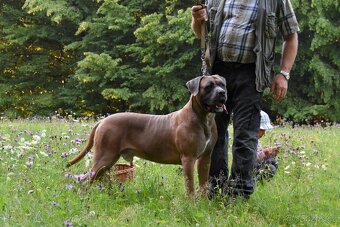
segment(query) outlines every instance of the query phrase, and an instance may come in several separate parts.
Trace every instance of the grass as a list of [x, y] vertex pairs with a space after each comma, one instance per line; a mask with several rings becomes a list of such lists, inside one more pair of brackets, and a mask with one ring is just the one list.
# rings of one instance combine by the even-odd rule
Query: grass
[[279, 157], [279, 168], [277, 174], [268, 182], [258, 183], [257, 189], [248, 202], [240, 201], [232, 205], [225, 206], [222, 198], [216, 198], [212, 201], [202, 200], [193, 200], [185, 198], [184, 180], [179, 166], [156, 164], [142, 160], [135, 160], [136, 174], [134, 181], [122, 184], [103, 180], [91, 185], [82, 185], [75, 179], [74, 175], [86, 172], [91, 166], [91, 155], [69, 169], [65, 169], [66, 162], [85, 146], [87, 136], [94, 122], [90, 120], [78, 122], [71, 119], [32, 119], [28, 120], [2, 120], [0, 128], [0, 226], [148, 226], [280, 226], [340, 226], [339, 210], [339, 177], [340, 125], [324, 127], [318, 126], [311, 127], [307, 126], [294, 128], [288, 125], [272, 130], [262, 140], [262, 144], [282, 143], [282, 148]]

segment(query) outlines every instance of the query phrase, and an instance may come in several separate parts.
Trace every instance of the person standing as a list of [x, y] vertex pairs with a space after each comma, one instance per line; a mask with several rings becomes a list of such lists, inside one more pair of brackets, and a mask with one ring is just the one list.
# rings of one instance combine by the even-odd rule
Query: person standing
[[[228, 99], [226, 103], [227, 113], [217, 113], [215, 119], [218, 131], [218, 140], [212, 154], [209, 176], [210, 186], [209, 198], [213, 196], [220, 187], [224, 196], [239, 196], [248, 199], [255, 189], [254, 170], [256, 162], [256, 152], [260, 122], [260, 114], [262, 95], [265, 88], [270, 87], [276, 101], [280, 101], [286, 96], [290, 74], [297, 52], [299, 27], [290, 0], [206, 0], [206, 7], [202, 5], [196, 5], [192, 7], [192, 17], [191, 28], [199, 38], [202, 34], [201, 25], [205, 20], [208, 34], [208, 42], [205, 57], [209, 74], [217, 74], [224, 77], [227, 82]], [[274, 74], [273, 67], [275, 43], [279, 31], [283, 37], [283, 47], [281, 57], [280, 70]], [[233, 159], [230, 174], [228, 168], [228, 134], [227, 127], [233, 115], [233, 138], [232, 153]]]

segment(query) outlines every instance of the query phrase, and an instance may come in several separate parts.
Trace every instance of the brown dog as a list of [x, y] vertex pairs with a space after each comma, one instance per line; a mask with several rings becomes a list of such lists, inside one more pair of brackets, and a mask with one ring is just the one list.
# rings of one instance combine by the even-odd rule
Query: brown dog
[[195, 78], [187, 82], [186, 85], [191, 93], [190, 101], [181, 109], [166, 115], [153, 115], [133, 113], [119, 113], [111, 115], [99, 122], [92, 130], [86, 148], [73, 159], [69, 162], [68, 166], [75, 164], [86, 155], [94, 145], [95, 149], [93, 163], [91, 181], [102, 175], [103, 171], [112, 167], [118, 160], [121, 156], [126, 160], [131, 162], [135, 156], [158, 163], [173, 164], [182, 164], [185, 180], [186, 190], [188, 195], [194, 195], [194, 169], [195, 161], [198, 160], [198, 171], [200, 192], [206, 195], [211, 154], [217, 139], [217, 131], [214, 119], [214, 112], [221, 112], [225, 108], [224, 104], [227, 98], [226, 91], [226, 84], [225, 79], [217, 75], [211, 76], [203, 76]]

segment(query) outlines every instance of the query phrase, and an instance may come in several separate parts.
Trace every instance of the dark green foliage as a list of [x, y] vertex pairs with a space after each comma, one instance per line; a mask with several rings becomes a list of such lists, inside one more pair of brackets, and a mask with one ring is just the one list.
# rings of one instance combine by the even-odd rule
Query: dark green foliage
[[[192, 1], [171, 0], [167, 1], [83, 0], [18, 0], [0, 0], [0, 111], [10, 116], [47, 115], [59, 112], [74, 112], [80, 115], [91, 115], [112, 113], [122, 111], [131, 111], [162, 114], [179, 109], [188, 99], [189, 95], [184, 85], [186, 81], [200, 74], [199, 43], [192, 33], [190, 26]], [[271, 95], [265, 94], [265, 104], [270, 107], [273, 113], [300, 122], [308, 122], [321, 119], [340, 122], [339, 41], [339, 12], [340, 4], [336, 1], [298, 1], [293, 1], [302, 31], [299, 35], [299, 52], [289, 85], [289, 97], [280, 103], [273, 103]]]
[[322, 120], [329, 121], [340, 121], [340, 46], [339, 42], [340, 36], [340, 5], [338, 1], [326, 0], [328, 1], [293, 1], [296, 14], [299, 21], [301, 32], [299, 35], [299, 50], [295, 65], [292, 72], [292, 78], [289, 83], [289, 91], [288, 98], [279, 104], [273, 103], [272, 110], [285, 117], [300, 123], [309, 123]]

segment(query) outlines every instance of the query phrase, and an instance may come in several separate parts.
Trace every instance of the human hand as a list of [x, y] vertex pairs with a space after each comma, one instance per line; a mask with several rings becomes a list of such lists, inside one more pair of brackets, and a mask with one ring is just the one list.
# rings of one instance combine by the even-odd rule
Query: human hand
[[288, 82], [286, 78], [282, 75], [281, 74], [277, 74], [274, 78], [271, 87], [271, 91], [275, 96], [275, 101], [278, 102], [279, 102], [286, 96], [288, 88]]
[[192, 17], [195, 22], [199, 22], [207, 20], [206, 19], [206, 13], [205, 6], [201, 5], [194, 5], [192, 8]]

